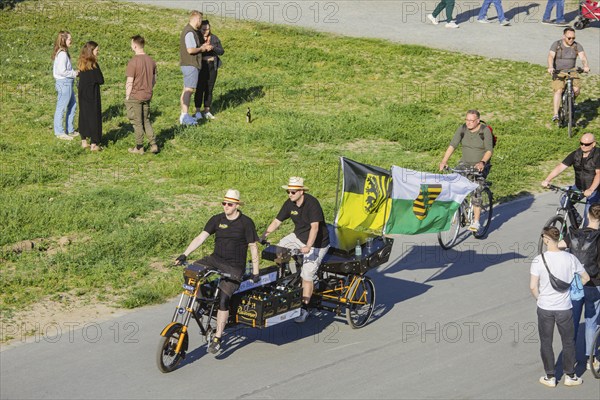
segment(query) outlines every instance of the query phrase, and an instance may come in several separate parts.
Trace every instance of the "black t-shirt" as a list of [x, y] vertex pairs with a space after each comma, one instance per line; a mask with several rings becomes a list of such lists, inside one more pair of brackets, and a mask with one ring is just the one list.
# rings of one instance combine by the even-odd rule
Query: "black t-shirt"
[[247, 257], [248, 244], [258, 242], [258, 237], [254, 222], [248, 217], [243, 215], [240, 210], [240, 215], [235, 220], [228, 220], [225, 213], [218, 214], [210, 218], [203, 230], [210, 234], [215, 234], [215, 245], [213, 254], [230, 263], [232, 267], [244, 269]]
[[[587, 158], [583, 158], [583, 151], [579, 148], [568, 155], [561, 163], [567, 166], [573, 166], [575, 173], [575, 185], [579, 190], [586, 191], [591, 185], [594, 178], [596, 169], [600, 169], [600, 152], [595, 146], [590, 153]], [[580, 159], [580, 163], [576, 161]]]
[[304, 193], [304, 199], [302, 205], [299, 207], [289, 199], [285, 202], [277, 216], [276, 219], [282, 222], [290, 217], [295, 225], [294, 233], [302, 243], [307, 243], [312, 222], [319, 222], [319, 229], [313, 247], [322, 248], [329, 245], [329, 237], [327, 228], [325, 223], [323, 211], [317, 199], [310, 194]]

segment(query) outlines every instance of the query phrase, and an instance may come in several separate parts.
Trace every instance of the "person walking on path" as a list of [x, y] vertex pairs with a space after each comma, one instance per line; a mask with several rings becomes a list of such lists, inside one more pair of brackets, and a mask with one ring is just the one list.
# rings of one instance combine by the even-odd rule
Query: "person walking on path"
[[446, 13], [446, 19], [447, 23], [445, 25], [446, 28], [458, 28], [456, 21], [452, 19], [453, 9], [454, 11], [455, 0], [441, 0], [438, 4], [434, 10], [432, 14], [428, 14], [427, 17], [435, 26], [439, 24], [437, 17], [445, 7]]
[[[54, 116], [54, 131], [56, 138], [64, 140], [73, 140], [73, 137], [78, 135], [74, 128], [74, 120], [76, 109], [76, 105], [74, 89], [74, 80], [78, 75], [78, 71], [73, 70], [68, 50], [72, 43], [72, 38], [70, 32], [66, 31], [60, 31], [55, 41], [54, 48], [52, 55], [53, 65], [53, 76], [55, 80], [55, 86], [57, 93], [57, 103]], [[66, 114], [66, 132], [63, 124], [65, 112]]]
[[487, 13], [489, 8], [491, 4], [494, 4], [498, 17], [498, 21], [502, 26], [506, 26], [510, 25], [510, 20], [506, 18], [504, 12], [502, 4], [502, 0], [484, 0], [481, 7], [478, 17], [477, 21], [480, 23], [488, 23], [492, 22], [487, 19]]
[[128, 117], [134, 128], [136, 146], [127, 150], [134, 154], [144, 154], [144, 135], [146, 136], [151, 147], [149, 152], [156, 153], [159, 151], [150, 118], [150, 104], [153, 94], [153, 89], [156, 83], [157, 71], [156, 62], [144, 52], [145, 40], [141, 35], [136, 35], [131, 38], [131, 48], [135, 54], [128, 64], [126, 71], [126, 95], [125, 104]]
[[[211, 33], [211, 28], [208, 20], [204, 20], [201, 24], [200, 33], [203, 43], [201, 47], [202, 63], [199, 73], [199, 77], [194, 99], [196, 110], [194, 117], [198, 120], [204, 118], [211, 120], [215, 118], [210, 111], [212, 105], [213, 91], [217, 76], [217, 72], [221, 62], [219, 56], [224, 55], [224, 50], [218, 37]], [[204, 103], [204, 111], [201, 110]]]
[[180, 36], [180, 67], [183, 75], [184, 87], [180, 98], [181, 114], [179, 120], [180, 124], [185, 125], [197, 125], [197, 120], [188, 114], [191, 96], [198, 84], [199, 71], [201, 67], [201, 51], [202, 41], [197, 32], [200, 27], [203, 16], [201, 12], [195, 10], [190, 13], [189, 23], [184, 28]]
[[564, 282], [571, 282], [575, 274], [579, 274], [584, 285], [590, 278], [585, 271], [583, 266], [575, 256], [559, 249], [558, 244], [560, 237], [560, 231], [555, 227], [544, 227], [542, 233], [542, 239], [548, 250], [532, 259], [530, 271], [530, 290], [537, 303], [538, 328], [540, 340], [540, 351], [545, 373], [538, 381], [542, 384], [549, 387], [555, 387], [557, 383], [555, 375], [555, 357], [552, 344], [555, 324], [557, 326], [562, 342], [563, 370], [565, 374], [564, 385], [569, 386], [576, 386], [582, 384], [582, 379], [575, 375], [576, 352], [575, 347], [573, 317], [569, 290], [560, 292], [554, 288], [550, 281], [550, 274]]
[[[82, 141], [82, 148], [90, 147], [90, 151], [97, 151], [102, 150], [100, 146], [102, 135], [102, 114], [100, 85], [104, 85], [104, 78], [100, 68], [97, 62], [98, 57], [99, 47], [97, 43], [93, 41], [88, 41], [83, 47], [77, 64], [79, 71], [78, 96], [79, 110], [79, 130]], [[91, 146], [86, 142], [90, 138]]]
[[[564, 14], [564, 6], [565, 0], [548, 0], [545, 11], [542, 18], [542, 23], [544, 24], [559, 25], [563, 25], [567, 24]], [[550, 20], [552, 9], [556, 6], [556, 20], [554, 21]]]

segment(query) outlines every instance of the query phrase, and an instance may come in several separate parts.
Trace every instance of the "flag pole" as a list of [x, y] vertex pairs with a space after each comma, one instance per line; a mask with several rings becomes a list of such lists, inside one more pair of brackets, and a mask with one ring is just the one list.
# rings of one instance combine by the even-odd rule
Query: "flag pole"
[[[391, 189], [388, 197], [387, 195], [387, 191], [386, 190], [386, 195], [388, 198], [386, 199], [385, 203], [384, 214], [384, 222], [382, 226], [381, 235], [382, 237], [384, 234], [385, 228], [387, 221], [387, 220], [385, 217], [387, 215], [388, 201], [390, 197], [391, 199]], [[389, 168], [390, 172], [390, 177], [391, 183], [390, 181], [390, 186], [393, 185], [393, 180], [392, 169], [391, 167]]]
[[338, 166], [338, 172], [336, 190], [336, 196], [334, 214], [334, 226], [338, 227], [337, 226], [337, 219], [338, 205], [339, 193], [340, 179], [341, 169], [343, 157], [340, 157], [340, 162]]

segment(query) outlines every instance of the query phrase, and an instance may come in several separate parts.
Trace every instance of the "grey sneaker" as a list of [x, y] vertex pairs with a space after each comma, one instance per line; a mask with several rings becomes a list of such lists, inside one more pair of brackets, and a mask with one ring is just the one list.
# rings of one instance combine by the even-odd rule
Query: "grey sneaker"
[[211, 120], [213, 120], [216, 118], [209, 112], [205, 112], [204, 114], [204, 118]]
[[570, 376], [566, 375], [565, 376], [564, 386], [577, 386], [582, 384], [583, 383], [582, 379], [578, 377], [575, 375], [573, 375], [572, 379]]
[[194, 118], [197, 120], [200, 120], [204, 118], [201, 112], [196, 112], [193, 117]]
[[221, 338], [214, 337], [208, 347], [208, 352], [212, 354], [216, 354], [221, 348]]
[[477, 22], [484, 24], [488, 24], [491, 22], [486, 18], [482, 18], [484, 19], [478, 19]]
[[56, 135], [56, 138], [63, 140], [65, 140], [70, 141], [74, 139], [73, 136], [70, 136], [66, 134], [59, 134], [61, 135]]
[[556, 113], [554, 116], [553, 114], [552, 121], [553, 122], [555, 122], [559, 120], [559, 117]]
[[510, 21], [509, 19], [506, 19], [500, 22], [501, 27], [502, 26], [509, 26], [511, 22]]
[[301, 308], [301, 314], [293, 320], [297, 323], [304, 323], [308, 317], [309, 315], [309, 313], [307, 309], [303, 308]]
[[431, 14], [429, 14], [428, 13], [427, 18], [432, 24], [436, 25], [440, 24], [439, 23], [435, 17]]
[[541, 378], [540, 376], [539, 382], [544, 385], [552, 388], [556, 387], [556, 379], [555, 377], [549, 378], [546, 376], [542, 376]]
[[459, 26], [455, 21], [451, 21], [445, 24], [446, 29], [447, 28], [455, 29], [460, 27]]
[[144, 153], [144, 149], [143, 147], [138, 149], [139, 148], [135, 147], [133, 148], [129, 148], [128, 151], [129, 153], [143, 155]]

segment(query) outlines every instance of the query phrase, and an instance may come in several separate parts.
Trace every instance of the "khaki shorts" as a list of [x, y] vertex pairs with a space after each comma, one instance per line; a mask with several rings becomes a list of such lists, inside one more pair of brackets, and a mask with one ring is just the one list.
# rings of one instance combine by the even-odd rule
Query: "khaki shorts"
[[[566, 75], [565, 73], [559, 73], [556, 78], [553, 78], [552, 85], [553, 92], [554, 91], [560, 91], [564, 90], [566, 83], [565, 81]], [[579, 74], [575, 72], [570, 75], [574, 78], [573, 81], [573, 87], [576, 88], [580, 88], [580, 81]]]
[[[327, 253], [329, 246], [322, 248], [318, 248], [312, 247], [309, 253], [303, 255], [303, 261], [301, 273], [301, 278], [306, 281], [314, 281], [316, 278], [317, 272], [322, 260]], [[293, 232], [280, 240], [277, 246], [286, 247], [292, 249], [299, 249], [306, 245], [298, 239]]]

